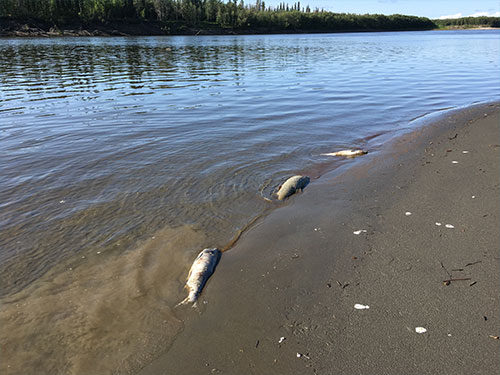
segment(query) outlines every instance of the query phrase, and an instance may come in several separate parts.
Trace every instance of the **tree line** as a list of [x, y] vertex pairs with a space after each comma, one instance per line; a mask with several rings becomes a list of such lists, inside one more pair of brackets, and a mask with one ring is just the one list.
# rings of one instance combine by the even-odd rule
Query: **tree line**
[[486, 27], [493, 27], [500, 28], [500, 17], [493, 17], [481, 16], [479, 17], [465, 17], [454, 19], [441, 19], [433, 20], [436, 25], [441, 28], [460, 27], [466, 28], [467, 27], [477, 27], [481, 26]]
[[201, 28], [212, 26], [245, 30], [259, 29], [288, 31], [385, 30], [415, 30], [436, 28], [435, 24], [427, 18], [401, 15], [360, 15], [328, 12], [321, 9], [312, 9], [308, 6], [302, 6], [300, 1], [293, 4], [282, 3], [275, 7], [267, 7], [264, 0], [257, 0], [251, 5], [244, 4], [243, 0], [91, 0], [0, 0], [0, 18], [15, 20], [24, 20], [41, 21], [60, 26], [75, 24], [85, 25], [99, 23], [103, 24], [111, 22], [151, 22], [172, 23]]

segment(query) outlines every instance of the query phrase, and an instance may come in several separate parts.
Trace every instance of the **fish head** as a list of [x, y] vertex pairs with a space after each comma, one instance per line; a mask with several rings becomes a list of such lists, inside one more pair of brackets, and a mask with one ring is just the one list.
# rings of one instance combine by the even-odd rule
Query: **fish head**
[[203, 250], [203, 253], [206, 253], [211, 255], [215, 255], [221, 252], [220, 251], [220, 250], [216, 248], [207, 248]]
[[216, 262], [218, 262], [221, 256], [221, 251], [217, 248], [205, 248], [200, 255], [203, 255], [208, 257], [212, 257], [216, 259]]

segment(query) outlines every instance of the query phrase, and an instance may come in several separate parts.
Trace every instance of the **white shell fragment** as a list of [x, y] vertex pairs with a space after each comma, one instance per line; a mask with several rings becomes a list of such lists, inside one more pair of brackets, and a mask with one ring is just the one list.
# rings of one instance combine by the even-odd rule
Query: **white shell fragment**
[[451, 162], [454, 164], [458, 164], [459, 162], [455, 160]]
[[406, 212], [405, 213], [406, 216], [410, 216], [412, 213], [408, 211]]
[[445, 227], [449, 229], [453, 229], [455, 227], [451, 224], [446, 224]]
[[284, 341], [285, 341], [286, 338], [284, 337], [280, 337], [279, 341], [277, 342], [280, 344]]
[[465, 150], [461, 152], [464, 154], [468, 154], [470, 152]]
[[472, 199], [475, 199], [477, 197], [474, 195], [472, 195]]
[[435, 224], [436, 226], [440, 226], [443, 224], [439, 222], [436, 222]]
[[298, 353], [296, 354], [297, 358], [301, 358], [302, 356], [302, 354], [300, 353]]
[[360, 310], [368, 309], [371, 307], [367, 305], [357, 304], [355, 304], [354, 307], [355, 309]]
[[415, 332], [420, 334], [428, 332], [427, 331], [427, 329], [423, 327], [416, 327], [415, 330]]
[[363, 229], [355, 231], [354, 230], [353, 234], [358, 235], [362, 233], [366, 233], [368, 231], [366, 230]]

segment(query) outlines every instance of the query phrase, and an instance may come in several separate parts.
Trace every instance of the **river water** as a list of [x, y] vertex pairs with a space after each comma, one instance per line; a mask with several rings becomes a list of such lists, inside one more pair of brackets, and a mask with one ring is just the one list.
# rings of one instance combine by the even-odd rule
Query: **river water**
[[167, 347], [182, 328], [182, 318], [172, 307], [185, 296], [182, 286], [193, 258], [203, 247], [223, 247], [255, 218], [284, 204], [268, 200], [281, 181], [294, 174], [310, 174], [313, 183], [321, 174], [350, 161], [337, 161], [320, 154], [354, 146], [376, 151], [382, 144], [379, 135], [390, 135], [422, 125], [428, 116], [476, 103], [497, 100], [500, 87], [500, 31], [443, 31], [346, 34], [108, 38], [0, 39], [0, 289], [2, 301], [0, 343], [4, 349], [1, 373], [132, 373]]

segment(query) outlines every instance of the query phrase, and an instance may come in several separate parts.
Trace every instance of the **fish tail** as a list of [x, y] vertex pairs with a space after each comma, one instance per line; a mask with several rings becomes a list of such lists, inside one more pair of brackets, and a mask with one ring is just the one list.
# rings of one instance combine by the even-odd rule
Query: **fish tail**
[[195, 294], [190, 293], [185, 299], [178, 303], [175, 307], [176, 308], [180, 306], [185, 305], [196, 302], [196, 299], [197, 295]]
[[190, 301], [189, 297], [186, 297], [186, 298], [177, 304], [176, 303], [175, 308], [185, 305], [189, 303], [190, 303]]

